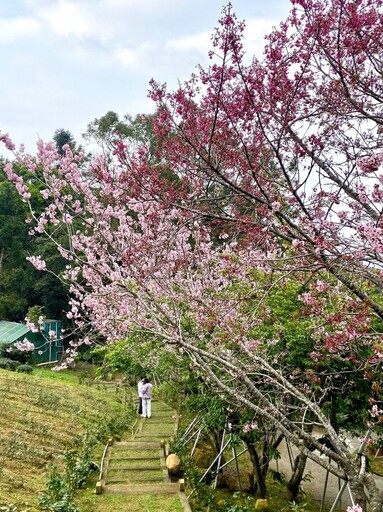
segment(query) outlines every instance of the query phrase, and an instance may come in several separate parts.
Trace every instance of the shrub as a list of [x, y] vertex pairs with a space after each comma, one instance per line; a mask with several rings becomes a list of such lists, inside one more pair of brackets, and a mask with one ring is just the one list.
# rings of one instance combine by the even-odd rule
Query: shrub
[[10, 370], [14, 371], [18, 371], [18, 369], [21, 364], [20, 362], [12, 359], [9, 359]]
[[6, 358], [2, 357], [0, 357], [0, 368], [3, 369], [7, 370], [11, 370], [11, 367], [10, 360]]
[[28, 364], [20, 364], [16, 367], [16, 371], [19, 372], [23, 373], [27, 373], [29, 374], [33, 372], [33, 366], [32, 366]]
[[[0, 358], [5, 358], [10, 360], [17, 361], [23, 364], [29, 363], [33, 361], [33, 352], [23, 351], [17, 349], [11, 344], [2, 344], [0, 347]], [[8, 350], [11, 346], [12, 350], [8, 352]]]

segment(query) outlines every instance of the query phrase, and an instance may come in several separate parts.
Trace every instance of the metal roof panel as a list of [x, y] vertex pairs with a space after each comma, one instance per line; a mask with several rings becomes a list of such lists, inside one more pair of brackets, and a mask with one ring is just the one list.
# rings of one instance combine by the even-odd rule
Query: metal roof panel
[[12, 322], [4, 321], [0, 321], [0, 343], [10, 343], [14, 341], [27, 334], [30, 330], [23, 324]]

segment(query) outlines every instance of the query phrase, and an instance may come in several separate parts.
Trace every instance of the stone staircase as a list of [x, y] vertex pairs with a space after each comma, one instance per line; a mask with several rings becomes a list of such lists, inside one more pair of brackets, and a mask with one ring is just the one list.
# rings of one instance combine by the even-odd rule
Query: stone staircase
[[143, 418], [138, 416], [132, 435], [118, 442], [110, 441], [104, 451], [99, 481], [96, 485], [96, 494], [142, 495], [178, 494], [185, 511], [191, 511], [183, 491], [183, 481], [178, 479], [174, 481], [170, 478], [165, 464], [169, 443], [177, 432], [178, 424], [178, 418], [174, 410], [159, 400], [152, 400], [152, 418]]

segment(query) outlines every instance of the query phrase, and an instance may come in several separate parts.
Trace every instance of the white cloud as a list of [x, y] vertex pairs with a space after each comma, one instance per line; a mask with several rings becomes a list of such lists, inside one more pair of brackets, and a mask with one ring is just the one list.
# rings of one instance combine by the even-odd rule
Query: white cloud
[[118, 48], [115, 52], [115, 56], [118, 62], [124, 66], [127, 67], [133, 67], [137, 62], [137, 53], [132, 50], [128, 48]]
[[278, 20], [267, 18], [258, 18], [256, 19], [252, 19], [246, 20], [246, 26], [244, 34], [245, 42], [245, 49], [247, 54], [253, 56], [253, 55], [259, 58], [262, 56], [265, 45], [264, 37], [269, 34], [270, 34], [274, 26], [275, 26], [280, 22]]
[[168, 40], [165, 44], [165, 48], [170, 49], [174, 49], [181, 52], [188, 51], [197, 51], [201, 53], [207, 53], [211, 45], [211, 32], [206, 31], [192, 36], [185, 37], [173, 39]]
[[142, 40], [142, 37], [149, 36], [150, 32], [144, 31], [148, 22], [151, 26], [155, 21], [156, 15], [168, 0], [61, 0], [25, 0], [29, 11], [30, 15], [40, 20], [59, 37], [89, 38], [104, 44], [112, 41], [129, 40]]
[[126, 69], [134, 70], [136, 72], [142, 72], [147, 64], [148, 65], [154, 59], [159, 50], [158, 46], [152, 43], [144, 43], [132, 46], [119, 46], [112, 51], [113, 56], [119, 65]]
[[[68, 129], [78, 136], [91, 120], [113, 110], [121, 114], [153, 111], [153, 104], [147, 98], [148, 82], [152, 77], [159, 82], [167, 82], [170, 91], [177, 86], [178, 81], [187, 80], [198, 64], [209, 65], [208, 52], [211, 48], [211, 37], [225, 1], [219, 0], [92, 0], [0, 0], [0, 6], [7, 5], [0, 13], [0, 43], [8, 44], [2, 60], [2, 92], [0, 96], [1, 132], [8, 132], [19, 142], [34, 146], [38, 134], [48, 140], [59, 126]], [[284, 17], [289, 5], [288, 0], [269, 0], [266, 4], [260, 0], [235, 0], [235, 7], [239, 19], [246, 19], [245, 46], [247, 56], [260, 55], [264, 45], [263, 36]]]
[[[268, 18], [254, 18], [246, 20], [246, 26], [244, 34], [246, 54], [252, 57], [254, 55], [260, 58], [262, 55], [264, 49], [265, 43], [264, 37], [272, 31], [273, 27], [280, 21]], [[192, 36], [170, 39], [165, 44], [165, 48], [175, 50], [181, 53], [186, 51], [191, 52], [197, 52], [205, 56], [212, 48], [211, 37], [212, 31], [205, 31]]]
[[71, 35], [82, 36], [91, 32], [91, 25], [90, 25], [85, 12], [80, 8], [82, 7], [72, 2], [61, 0], [58, 3], [45, 8], [39, 11], [38, 16], [47, 23], [50, 28], [56, 33], [61, 36]]
[[0, 18], [0, 42], [13, 42], [20, 39], [24, 39], [29, 38], [39, 33], [41, 27], [39, 23], [35, 20], [31, 18], [23, 17], [18, 17], [16, 18]]

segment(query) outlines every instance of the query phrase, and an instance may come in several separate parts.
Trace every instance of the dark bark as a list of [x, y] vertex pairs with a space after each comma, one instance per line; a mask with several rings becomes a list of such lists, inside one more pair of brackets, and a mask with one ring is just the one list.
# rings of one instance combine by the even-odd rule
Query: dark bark
[[251, 461], [253, 466], [255, 479], [256, 480], [254, 489], [254, 493], [258, 495], [260, 498], [265, 499], [267, 492], [266, 481], [264, 472], [262, 469], [259, 457], [253, 442], [248, 442], [245, 440], [249, 453]]
[[295, 459], [292, 474], [290, 479], [287, 484], [287, 493], [288, 501], [297, 501], [297, 499], [300, 488], [301, 483], [306, 465], [307, 455], [303, 454], [304, 453], [299, 453]]

